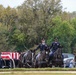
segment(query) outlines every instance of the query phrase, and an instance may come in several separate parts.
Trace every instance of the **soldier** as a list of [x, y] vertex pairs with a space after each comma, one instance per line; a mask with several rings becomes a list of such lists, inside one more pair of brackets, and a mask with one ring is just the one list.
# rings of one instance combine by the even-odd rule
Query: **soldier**
[[57, 49], [61, 47], [59, 41], [58, 43], [58, 39], [56, 37], [55, 40], [50, 47], [51, 51], [49, 55], [49, 62], [52, 56], [53, 58], [54, 53]]
[[45, 50], [47, 46], [45, 42], [45, 39], [42, 39], [41, 42], [35, 50], [35, 51], [39, 49], [40, 49], [40, 53], [36, 56], [39, 57], [40, 55], [41, 54], [42, 54], [44, 50]]
[[0, 55], [0, 68], [2, 68], [3, 64], [3, 59], [1, 57], [1, 52]]

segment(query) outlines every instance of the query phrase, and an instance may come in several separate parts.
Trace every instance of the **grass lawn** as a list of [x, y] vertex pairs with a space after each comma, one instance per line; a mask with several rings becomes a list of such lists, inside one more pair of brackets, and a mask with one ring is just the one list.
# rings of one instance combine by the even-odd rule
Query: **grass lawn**
[[30, 73], [28, 72], [29, 73], [21, 72], [17, 73], [19, 72], [12, 72], [10, 73], [1, 73], [0, 75], [76, 75], [76, 73]]
[[4, 73], [6, 74], [0, 74], [1, 75], [76, 75], [76, 74], [69, 74], [71, 73], [67, 74], [63, 73], [64, 74], [60, 73], [56, 74], [57, 73], [47, 73], [46, 74], [42, 73], [44, 74], [40, 73], [42, 74], [36, 73], [31, 73], [33, 74], [25, 73], [16, 73], [18, 74], [14, 73], [9, 73], [11, 74]]
[[[0, 75], [76, 75], [76, 68], [71, 68], [73, 69], [69, 68], [17, 68], [13, 69], [0, 69]], [[57, 72], [56, 73], [56, 71], [57, 71]], [[64, 72], [63, 73], [63, 71], [64, 71]], [[75, 72], [75, 73], [74, 74], [74, 72]]]

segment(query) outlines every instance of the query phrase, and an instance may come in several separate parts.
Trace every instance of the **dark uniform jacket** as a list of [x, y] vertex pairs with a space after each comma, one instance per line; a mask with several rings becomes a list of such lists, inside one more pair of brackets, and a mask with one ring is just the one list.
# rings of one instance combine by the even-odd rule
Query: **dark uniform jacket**
[[53, 52], [57, 50], [59, 47], [60, 49], [60, 43], [58, 42], [53, 42], [51, 46], [50, 45], [50, 50], [51, 48]]
[[37, 48], [35, 50], [41, 49], [39, 50], [41, 51], [46, 50], [44, 49], [48, 46], [46, 44], [42, 45], [44, 44], [39, 44]]
[[0, 58], [0, 68], [2, 68], [3, 64], [3, 60], [4, 59]]

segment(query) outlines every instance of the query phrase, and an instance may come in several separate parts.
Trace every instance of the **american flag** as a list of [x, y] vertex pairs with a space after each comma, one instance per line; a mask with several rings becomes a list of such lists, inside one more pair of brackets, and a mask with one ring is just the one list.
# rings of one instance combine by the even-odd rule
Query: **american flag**
[[1, 52], [1, 57], [4, 59], [8, 59], [6, 60], [13, 59], [19, 60], [19, 58], [20, 54], [17, 52]]

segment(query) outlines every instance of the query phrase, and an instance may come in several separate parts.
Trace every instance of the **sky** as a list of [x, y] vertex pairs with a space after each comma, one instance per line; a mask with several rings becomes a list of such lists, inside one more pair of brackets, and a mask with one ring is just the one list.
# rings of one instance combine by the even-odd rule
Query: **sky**
[[[76, 11], [76, 0], [61, 0], [62, 2], [63, 10], [69, 12], [67, 11], [71, 12]], [[65, 10], [65, 8], [66, 8], [66, 9]]]
[[24, 1], [25, 0], [0, 0], [0, 4], [4, 6], [4, 7], [8, 7], [9, 6], [13, 8], [18, 6], [22, 4]]
[[[67, 11], [71, 12], [76, 11], [76, 0], [61, 0], [62, 2], [61, 3], [63, 7], [63, 11], [66, 11], [69, 12]], [[0, 4], [1, 4], [5, 7], [9, 6], [13, 8], [14, 8], [22, 4], [25, 0], [0, 0]]]

